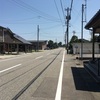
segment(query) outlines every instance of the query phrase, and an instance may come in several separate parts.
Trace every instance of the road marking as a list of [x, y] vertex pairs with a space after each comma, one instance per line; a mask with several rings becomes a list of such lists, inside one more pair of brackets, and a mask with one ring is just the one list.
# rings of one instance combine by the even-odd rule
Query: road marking
[[62, 86], [62, 82], [63, 74], [64, 62], [65, 55], [65, 51], [64, 49], [63, 56], [61, 66], [59, 77], [57, 89], [56, 93], [55, 100], [61, 100], [61, 96]]
[[40, 56], [34, 59], [39, 59], [43, 57], [44, 56]]
[[16, 65], [11, 67], [0, 71], [0, 73], [2, 73], [9, 70], [17, 67], [21, 65], [22, 64], [18, 64]]
[[22, 55], [17, 55], [10, 58], [5, 59], [1, 59], [0, 62], [9, 61], [10, 60], [14, 60], [18, 58], [22, 58], [32, 55], [30, 54], [24, 54]]

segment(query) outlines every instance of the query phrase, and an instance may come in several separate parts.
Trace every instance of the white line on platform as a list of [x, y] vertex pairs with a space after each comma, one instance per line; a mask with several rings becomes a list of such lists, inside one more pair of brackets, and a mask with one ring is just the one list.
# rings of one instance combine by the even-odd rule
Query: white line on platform
[[34, 59], [39, 59], [43, 57], [44, 56], [40, 56]]
[[63, 56], [61, 66], [59, 77], [57, 89], [56, 93], [55, 100], [61, 100], [61, 96], [62, 86], [63, 72], [64, 64], [65, 52], [65, 51], [64, 49]]
[[18, 64], [16, 65], [11, 67], [0, 71], [0, 73], [2, 73], [9, 70], [19, 66], [22, 64]]

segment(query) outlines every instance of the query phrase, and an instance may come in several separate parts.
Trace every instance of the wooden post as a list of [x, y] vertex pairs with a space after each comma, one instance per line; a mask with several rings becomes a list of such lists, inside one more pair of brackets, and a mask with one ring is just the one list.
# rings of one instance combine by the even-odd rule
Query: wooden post
[[27, 45], [25, 43], [25, 53], [27, 53]]
[[8, 44], [8, 55], [9, 53], [9, 42]]
[[17, 54], [19, 54], [19, 45], [17, 43]]

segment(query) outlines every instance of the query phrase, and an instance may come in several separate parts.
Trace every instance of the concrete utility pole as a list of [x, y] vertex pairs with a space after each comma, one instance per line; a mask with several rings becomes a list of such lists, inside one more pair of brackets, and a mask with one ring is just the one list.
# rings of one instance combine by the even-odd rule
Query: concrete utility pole
[[39, 49], [39, 25], [37, 25], [37, 52]]
[[70, 12], [68, 11], [70, 11], [69, 7], [66, 9], [67, 13], [67, 17], [66, 15], [67, 24], [66, 22], [67, 26], [66, 32], [67, 40], [67, 55], [68, 53], [68, 49], [69, 37], [69, 20], [71, 19]]

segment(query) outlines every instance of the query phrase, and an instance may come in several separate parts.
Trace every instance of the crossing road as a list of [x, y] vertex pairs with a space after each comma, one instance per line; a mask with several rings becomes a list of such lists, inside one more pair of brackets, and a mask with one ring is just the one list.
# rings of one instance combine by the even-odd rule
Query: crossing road
[[[36, 52], [19, 56], [12, 58], [1, 60], [0, 61], [0, 100], [100, 100], [100, 86], [94, 82], [90, 76], [84, 69], [81, 61], [75, 60], [75, 57], [72, 55], [67, 55], [64, 49], [62, 48], [57, 48], [59, 49], [52, 50], [48, 50], [41, 52]], [[95, 88], [93, 88], [93, 85], [89, 85], [90, 83], [95, 85]], [[83, 77], [86, 75], [88, 77]]]

